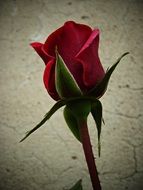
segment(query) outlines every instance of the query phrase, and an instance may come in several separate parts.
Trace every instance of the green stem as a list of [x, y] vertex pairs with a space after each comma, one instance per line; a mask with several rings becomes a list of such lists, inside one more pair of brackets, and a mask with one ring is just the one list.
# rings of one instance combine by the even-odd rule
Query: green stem
[[101, 187], [99, 179], [98, 174], [95, 163], [94, 154], [93, 156], [92, 146], [90, 140], [87, 124], [87, 121], [85, 120], [81, 120], [83, 121], [79, 121], [78, 125], [79, 125], [80, 136], [84, 152], [86, 161], [87, 163], [88, 168], [92, 184], [93, 190], [101, 190]]

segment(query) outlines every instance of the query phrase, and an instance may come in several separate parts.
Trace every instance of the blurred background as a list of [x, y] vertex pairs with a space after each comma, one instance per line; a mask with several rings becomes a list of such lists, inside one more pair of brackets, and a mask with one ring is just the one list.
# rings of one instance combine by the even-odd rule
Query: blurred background
[[130, 54], [123, 59], [113, 74], [107, 92], [101, 99], [103, 104], [105, 125], [102, 129], [102, 147], [101, 158], [98, 157], [97, 144], [97, 134], [95, 124], [91, 116], [89, 116], [88, 121], [90, 133], [100, 178], [103, 190], [143, 190], [143, 119], [142, 115], [143, 109], [143, 82], [142, 78], [143, 74], [143, 42], [143, 0], [44, 0], [0, 0], [0, 190], [67, 190], [81, 178], [83, 181], [83, 190], [92, 190], [91, 185], [81, 145], [74, 137], [69, 130], [64, 120], [61, 109], [39, 130], [22, 143], [18, 143], [24, 135], [26, 131], [32, 128], [42, 119], [44, 115], [52, 106], [55, 102], [50, 97], [45, 90], [42, 79], [44, 67], [44, 63], [28, 44], [35, 41], [44, 42], [49, 34], [62, 25], [66, 20], [71, 20], [89, 25], [93, 28], [97, 27], [101, 30], [99, 55], [102, 63], [106, 69], [114, 63], [120, 55], [129, 50]]

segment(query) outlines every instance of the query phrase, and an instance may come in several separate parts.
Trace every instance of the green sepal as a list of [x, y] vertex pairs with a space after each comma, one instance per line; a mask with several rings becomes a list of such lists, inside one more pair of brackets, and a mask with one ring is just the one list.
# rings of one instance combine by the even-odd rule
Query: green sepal
[[82, 94], [82, 93], [77, 83], [76, 82], [76, 81], [72, 75], [64, 62], [64, 61], [60, 55], [59, 55], [57, 51], [56, 52], [56, 62], [55, 79], [56, 89], [58, 93], [61, 98], [76, 97], [81, 96]]
[[70, 189], [68, 190], [83, 190], [82, 185], [82, 180], [81, 179]]
[[86, 120], [91, 110], [91, 102], [90, 100], [82, 99], [77, 99], [76, 101], [76, 99], [73, 101], [69, 101], [67, 104], [68, 107], [76, 119], [77, 121], [82, 120]]
[[101, 148], [101, 144], [100, 140], [101, 130], [103, 118], [102, 117], [102, 105], [100, 101], [98, 100], [95, 101], [97, 102], [92, 103], [91, 109], [91, 113], [95, 121], [97, 129], [98, 137], [98, 154], [100, 158]]
[[98, 98], [103, 95], [107, 88], [109, 80], [113, 72], [118, 64], [122, 58], [128, 54], [130, 53], [128, 52], [125, 53], [119, 58], [118, 59], [114, 65], [110, 67], [112, 68], [108, 69], [104, 77], [101, 82], [94, 87], [88, 94], [91, 96], [96, 96], [94, 97]]
[[73, 134], [77, 140], [81, 142], [80, 137], [79, 129], [78, 128], [78, 124], [76, 119], [69, 108], [66, 106], [64, 109], [64, 117], [67, 124]]
[[26, 133], [25, 137], [20, 140], [20, 142], [24, 141], [25, 139], [39, 128], [54, 114], [57, 110], [66, 104], [66, 101], [62, 100], [61, 100], [57, 102], [50, 110], [44, 117], [42, 121], [35, 126], [34, 128], [27, 132]]
[[78, 124], [80, 121], [87, 120], [87, 118], [89, 114], [91, 111], [91, 100], [85, 99], [81, 99], [83, 98], [79, 99], [78, 98], [70, 101], [67, 101], [66, 106], [64, 110], [64, 116], [67, 124], [70, 129], [78, 141], [79, 140], [81, 143], [79, 128], [78, 129]]
[[[65, 105], [67, 105], [71, 107], [71, 108], [75, 106], [71, 106], [78, 103], [79, 102], [80, 102], [79, 106], [82, 108], [75, 110], [78, 111], [80, 115], [79, 114], [80, 118], [82, 116], [87, 117], [88, 113], [89, 114], [91, 107], [90, 101], [91, 102], [93, 102], [97, 99], [94, 97], [88, 97], [80, 96], [82, 97], [67, 98], [69, 99], [60, 100], [53, 106], [47, 114], [46, 113], [42, 121], [34, 127], [34, 128], [27, 132], [26, 133], [25, 137], [20, 140], [20, 142], [24, 141], [26, 138], [42, 126], [56, 111], [61, 107]], [[85, 109], [82, 109], [82, 114], [80, 113], [80, 109], [83, 108]], [[82, 106], [81, 103], [84, 102], [84, 103]], [[72, 108], [73, 112], [75, 111]], [[88, 101], [88, 105], [87, 103]]]

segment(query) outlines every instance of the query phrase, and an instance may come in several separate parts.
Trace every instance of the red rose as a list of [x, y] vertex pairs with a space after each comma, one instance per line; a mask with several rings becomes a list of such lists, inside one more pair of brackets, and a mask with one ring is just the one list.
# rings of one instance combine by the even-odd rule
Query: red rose
[[58, 100], [60, 99], [55, 86], [55, 66], [56, 60], [55, 49], [57, 46], [58, 52], [63, 59], [69, 70], [73, 76], [82, 92], [85, 94], [94, 87], [102, 80], [105, 75], [105, 73], [100, 61], [98, 54], [99, 38], [99, 30], [97, 29], [92, 30], [88, 25], [78, 24], [72, 21], [68, 21], [61, 27], [54, 32], [49, 36], [44, 44], [37, 42], [31, 43], [31, 45], [36, 51], [44, 61], [46, 65], [43, 78], [45, 86], [48, 92], [53, 99]]

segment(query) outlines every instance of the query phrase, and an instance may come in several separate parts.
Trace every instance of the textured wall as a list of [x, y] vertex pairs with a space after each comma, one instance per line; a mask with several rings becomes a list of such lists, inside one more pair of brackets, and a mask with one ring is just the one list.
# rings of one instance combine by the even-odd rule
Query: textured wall
[[[51, 32], [68, 20], [73, 20], [87, 24], [93, 27], [99, 27], [101, 31], [100, 56], [103, 64], [105, 68], [113, 64], [118, 57], [124, 52], [129, 51], [130, 55], [124, 58], [116, 70], [111, 79], [108, 91], [102, 99], [104, 110], [104, 117], [106, 124], [103, 128], [102, 139], [102, 154], [100, 159], [96, 155], [96, 160], [103, 190], [143, 190], [143, 185], [142, 181], [143, 177], [143, 119], [142, 115], [143, 107], [143, 82], [142, 78], [143, 74], [143, 56], [142, 52], [143, 48], [143, 1], [135, 0], [128, 0], [124, 1], [120, 0], [60, 0], [1, 0], [0, 3], [0, 106], [0, 190], [65, 190], [72, 186], [78, 179], [82, 178], [83, 182], [84, 190], [91, 190], [91, 186], [81, 146], [72, 135], [66, 125], [62, 115], [62, 109], [55, 114], [43, 127], [24, 142], [20, 144], [18, 142], [23, 136], [25, 132], [35, 126], [42, 118], [45, 113], [50, 109], [54, 102], [47, 94], [42, 82], [42, 77], [44, 66], [42, 61], [29, 45], [30, 42], [37, 41], [43, 42]], [[95, 129], [95, 125], [90, 115], [89, 117], [89, 125], [93, 147], [97, 155], [97, 134]]]

